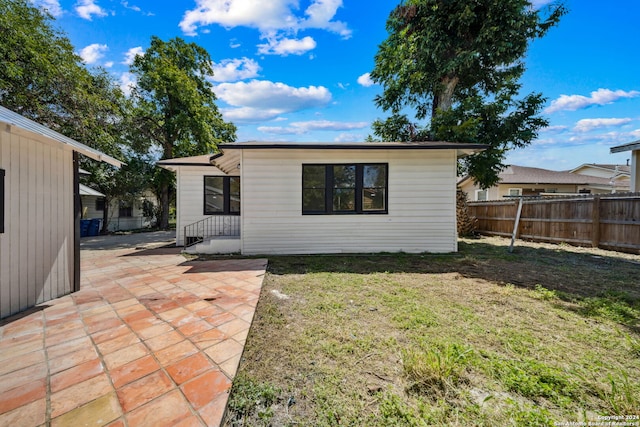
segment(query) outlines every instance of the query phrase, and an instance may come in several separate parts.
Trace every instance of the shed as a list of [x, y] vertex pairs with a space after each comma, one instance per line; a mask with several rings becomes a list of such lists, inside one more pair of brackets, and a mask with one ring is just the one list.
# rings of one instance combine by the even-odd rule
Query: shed
[[444, 142], [336, 143], [312, 143], [290, 142], [279, 143], [247, 142], [220, 145], [218, 154], [163, 160], [159, 162], [159, 166], [177, 172], [177, 245], [194, 245], [191, 251], [205, 253], [280, 254], [353, 253], [374, 252], [457, 252], [456, 209], [456, 175], [458, 158], [484, 150], [485, 145]]
[[610, 153], [616, 153], [628, 151], [632, 152], [631, 158], [630, 173], [630, 192], [640, 192], [640, 140], [638, 140], [627, 144], [616, 146], [610, 148]]
[[0, 106], [0, 318], [6, 317], [52, 299], [77, 291], [80, 286], [80, 237], [79, 230], [80, 208], [80, 195], [78, 177], [78, 153], [120, 167], [123, 163], [113, 158]]

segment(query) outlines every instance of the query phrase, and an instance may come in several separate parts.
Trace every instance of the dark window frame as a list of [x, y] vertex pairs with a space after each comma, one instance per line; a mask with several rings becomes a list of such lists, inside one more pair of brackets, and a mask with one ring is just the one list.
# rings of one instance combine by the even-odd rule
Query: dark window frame
[[133, 204], [132, 202], [120, 200], [119, 202], [118, 211], [118, 217], [121, 218], [133, 218]]
[[[205, 175], [203, 178], [203, 215], [228, 215], [239, 216], [241, 213], [241, 196], [239, 192], [240, 208], [238, 211], [231, 211], [231, 179], [237, 179], [240, 187], [240, 177], [238, 176]], [[207, 205], [206, 201], [207, 195], [207, 186], [206, 184], [207, 178], [223, 178], [223, 211], [218, 212], [212, 211], [207, 211]]]
[[[310, 163], [308, 164], [302, 164], [301, 203], [301, 210], [303, 215], [371, 215], [388, 214], [388, 209], [389, 167], [388, 163], [332, 163], [328, 164], [322, 163]], [[339, 166], [355, 166], [356, 170], [355, 195], [355, 205], [353, 210], [334, 210], [333, 203], [333, 193], [335, 188], [334, 175], [334, 168]], [[384, 166], [385, 170], [384, 203], [384, 209], [370, 210], [364, 210], [363, 205], [364, 175], [364, 168], [368, 166]], [[304, 175], [304, 170], [306, 166], [315, 167], [325, 167], [324, 202], [324, 210], [305, 210], [304, 201], [304, 190], [312, 187], [305, 188]]]
[[104, 211], [105, 207], [105, 198], [103, 197], [97, 197], [95, 200], [95, 210], [98, 211]]
[[5, 232], [5, 202], [5, 170], [0, 168], [0, 234]]

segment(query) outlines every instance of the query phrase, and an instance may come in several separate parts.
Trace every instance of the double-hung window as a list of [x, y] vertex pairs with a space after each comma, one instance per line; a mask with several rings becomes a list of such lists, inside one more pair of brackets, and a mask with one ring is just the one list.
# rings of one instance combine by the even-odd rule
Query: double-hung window
[[240, 215], [240, 177], [226, 176], [204, 176], [204, 215]]
[[350, 214], [387, 213], [388, 187], [388, 164], [306, 164], [302, 166], [302, 214]]

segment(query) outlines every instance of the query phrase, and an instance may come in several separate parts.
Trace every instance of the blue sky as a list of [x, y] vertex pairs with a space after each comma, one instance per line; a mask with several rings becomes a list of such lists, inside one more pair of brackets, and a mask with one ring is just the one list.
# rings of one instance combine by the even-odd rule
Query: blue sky
[[[371, 133], [370, 123], [387, 115], [375, 107], [373, 98], [383, 90], [368, 79], [379, 43], [387, 37], [384, 22], [397, 1], [325, 0], [195, 0], [173, 1], [121, 0], [32, 0], [34, 4], [48, 9], [56, 19], [56, 25], [67, 34], [87, 65], [106, 67], [125, 88], [133, 83], [127, 65], [135, 53], [144, 53], [153, 34], [165, 40], [178, 36], [205, 47], [216, 64], [212, 80], [223, 116], [238, 126], [238, 141], [361, 141]], [[549, 34], [531, 45], [526, 61], [527, 71], [523, 79], [523, 93], [541, 92], [548, 98], [544, 114], [551, 123], [529, 147], [510, 152], [507, 163], [559, 170], [571, 169], [583, 163], [625, 163], [630, 153], [609, 154], [609, 147], [640, 139], [640, 55], [637, 50], [640, 39], [640, 0], [597, 1], [593, 0], [570, 0], [566, 2], [570, 12]], [[545, 5], [546, 0], [535, 0], [537, 6]]]

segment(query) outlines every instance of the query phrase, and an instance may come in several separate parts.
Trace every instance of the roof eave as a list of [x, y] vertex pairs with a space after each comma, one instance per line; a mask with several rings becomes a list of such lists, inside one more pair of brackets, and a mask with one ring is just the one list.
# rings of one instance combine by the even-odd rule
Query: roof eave
[[640, 140], [638, 140], [633, 142], [617, 146], [611, 147], [610, 149], [610, 153], [612, 154], [621, 152], [630, 151], [640, 150]]

